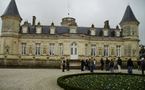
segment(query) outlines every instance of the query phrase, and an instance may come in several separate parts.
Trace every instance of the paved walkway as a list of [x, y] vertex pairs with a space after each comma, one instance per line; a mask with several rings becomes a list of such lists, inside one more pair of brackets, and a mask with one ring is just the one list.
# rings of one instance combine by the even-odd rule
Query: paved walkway
[[[73, 70], [65, 72], [61, 72], [61, 70], [59, 69], [0, 69], [0, 90], [64, 90], [58, 86], [57, 83], [57, 78], [63, 75], [79, 73], [83, 73], [79, 70]], [[132, 72], [140, 74], [141, 72], [142, 71], [135, 70]], [[103, 71], [98, 70], [96, 71], [94, 72], [105, 72], [107, 71]], [[122, 72], [127, 72], [127, 70], [122, 70]], [[84, 71], [85, 73], [89, 71]]]

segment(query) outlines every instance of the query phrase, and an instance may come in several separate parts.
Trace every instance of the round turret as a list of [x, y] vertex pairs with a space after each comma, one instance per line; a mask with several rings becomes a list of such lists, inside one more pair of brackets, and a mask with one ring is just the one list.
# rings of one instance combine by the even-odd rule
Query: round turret
[[77, 24], [75, 20], [75, 18], [70, 17], [66, 17], [62, 19], [61, 25], [64, 26], [77, 26]]

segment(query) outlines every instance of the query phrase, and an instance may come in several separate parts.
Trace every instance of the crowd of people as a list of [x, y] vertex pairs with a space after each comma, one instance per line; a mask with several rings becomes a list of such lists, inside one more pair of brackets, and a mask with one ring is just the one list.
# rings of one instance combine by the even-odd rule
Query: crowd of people
[[[107, 57], [106, 60], [103, 60], [103, 58], [100, 59], [100, 66], [98, 68], [102, 70], [106, 69], [104, 70], [108, 71], [110, 70], [113, 74], [114, 71], [114, 68], [117, 67], [118, 67], [118, 71], [121, 72], [121, 69], [122, 61], [120, 57], [116, 60], [112, 59], [110, 61]], [[86, 60], [81, 60], [81, 71], [87, 70], [91, 70], [89, 71], [92, 72], [96, 69], [97, 69], [96, 62], [95, 58], [94, 60], [88, 59]]]
[[[105, 60], [102, 58], [100, 59], [99, 66], [97, 66], [96, 60], [91, 58], [90, 59], [82, 60], [81, 61], [80, 67], [81, 71], [89, 70], [91, 72], [95, 72], [93, 71], [97, 69], [109, 71], [112, 73], [114, 73], [114, 69], [117, 69], [120, 74], [121, 72], [122, 64], [122, 60], [119, 56], [117, 59], [110, 59], [106, 58]], [[132, 74], [133, 72], [134, 63], [133, 62], [131, 58], [130, 57], [127, 61], [127, 64], [126, 62], [128, 74]], [[138, 60], [137, 65], [138, 63], [138, 69], [142, 71], [142, 75], [144, 75], [145, 67], [145, 58], [140, 58], [142, 59]], [[63, 58], [61, 66], [62, 70], [63, 73], [65, 70], [65, 68], [68, 72], [70, 69], [70, 63], [68, 59], [64, 60]]]

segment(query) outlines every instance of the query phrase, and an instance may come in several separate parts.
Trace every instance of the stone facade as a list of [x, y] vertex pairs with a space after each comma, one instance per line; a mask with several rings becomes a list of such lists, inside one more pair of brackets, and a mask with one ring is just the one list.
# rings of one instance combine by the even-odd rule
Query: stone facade
[[[33, 17], [33, 21], [32, 24], [26, 21], [23, 25], [20, 25], [22, 19], [19, 14], [15, 1], [16, 0], [11, 0], [11, 1], [8, 7], [3, 15], [1, 16], [2, 20], [2, 27], [0, 39], [0, 58], [2, 63], [7, 62], [7, 60], [16, 60], [20, 63], [22, 61], [46, 61], [42, 63], [44, 63], [48, 60], [54, 60], [59, 61], [63, 57], [73, 60], [77, 60], [81, 59], [90, 58], [92, 57], [99, 61], [101, 57], [107, 58], [113, 58], [120, 57], [124, 60], [127, 60], [124, 58], [130, 58], [130, 56], [133, 60], [137, 60], [139, 57], [139, 31], [138, 29], [139, 23], [135, 17], [129, 5], [126, 10], [126, 11], [122, 20], [120, 24], [121, 30], [118, 26], [115, 28], [110, 28], [109, 23], [109, 21], [105, 21], [104, 26], [103, 28], [98, 28], [93, 25], [90, 27], [81, 27], [77, 26], [77, 24], [74, 18], [70, 17], [66, 17], [62, 19], [61, 26], [55, 26], [53, 22], [51, 25], [45, 26], [40, 24], [40, 21], [36, 26], [36, 17]], [[10, 10], [8, 9], [13, 9], [11, 12], [9, 12]]]

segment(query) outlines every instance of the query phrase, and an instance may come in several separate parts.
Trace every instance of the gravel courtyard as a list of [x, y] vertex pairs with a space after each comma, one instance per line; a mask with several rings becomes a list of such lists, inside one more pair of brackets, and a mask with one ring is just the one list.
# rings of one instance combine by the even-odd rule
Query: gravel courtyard
[[[57, 78], [60, 76], [69, 74], [82, 73], [80, 70], [74, 70], [63, 72], [62, 73], [60, 69], [0, 69], [0, 90], [64, 90], [58, 86], [57, 83]], [[135, 70], [132, 72], [140, 74], [141, 72], [142, 71]], [[126, 70], [122, 70], [122, 72], [127, 72]], [[102, 71], [97, 71], [99, 70], [95, 71], [96, 72], [103, 72]], [[84, 71], [87, 72], [89, 71]]]

